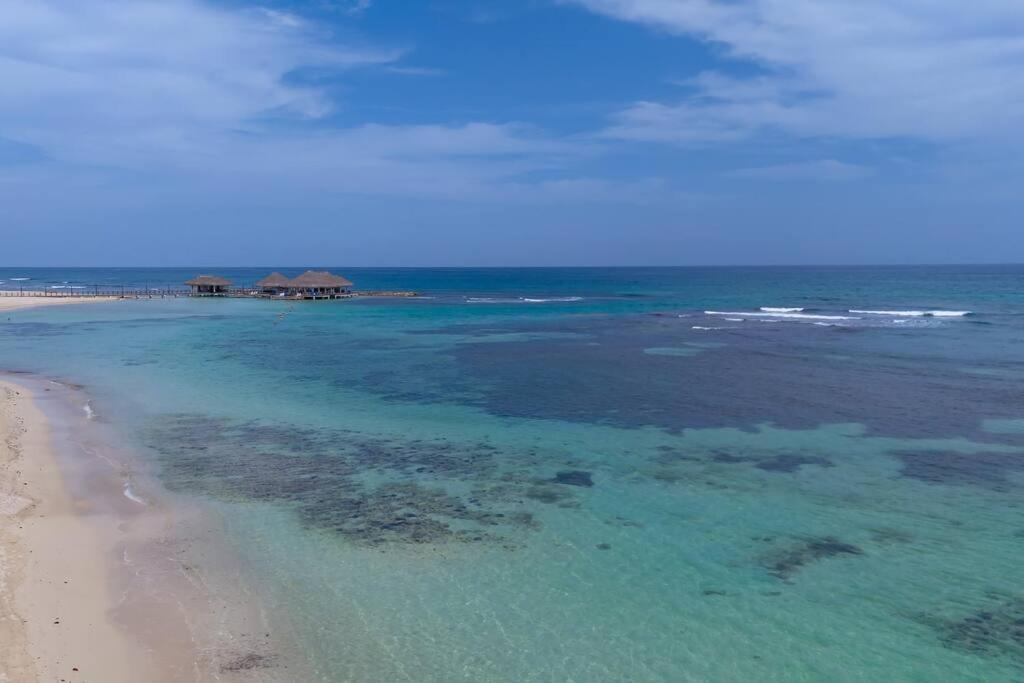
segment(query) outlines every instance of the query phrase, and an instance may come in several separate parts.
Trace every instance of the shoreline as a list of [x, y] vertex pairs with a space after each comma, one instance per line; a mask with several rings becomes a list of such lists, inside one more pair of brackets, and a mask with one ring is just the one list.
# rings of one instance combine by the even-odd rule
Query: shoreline
[[43, 292], [26, 293], [14, 295], [0, 295], [0, 313], [23, 310], [54, 305], [61, 305], [78, 304], [94, 302], [108, 302], [121, 300], [121, 297], [113, 295], [109, 296], [48, 296]]
[[247, 589], [228, 552], [221, 549], [217, 520], [195, 507], [178, 503], [104, 438], [103, 429], [80, 388], [38, 378], [0, 373], [0, 632], [0, 682], [41, 681], [164, 681], [275, 680], [288, 667], [254, 592]]
[[0, 648], [4, 680], [17, 681], [53, 680], [128, 680], [133, 674], [144, 680], [155, 674], [154, 662], [108, 617], [117, 600], [109, 584], [110, 520], [87, 521], [77, 501], [69, 495], [56, 456], [47, 419], [26, 387], [0, 378], [0, 416], [4, 437], [0, 458], [3, 493], [0, 502], [0, 551], [3, 561], [0, 582], [0, 603], [6, 616]]

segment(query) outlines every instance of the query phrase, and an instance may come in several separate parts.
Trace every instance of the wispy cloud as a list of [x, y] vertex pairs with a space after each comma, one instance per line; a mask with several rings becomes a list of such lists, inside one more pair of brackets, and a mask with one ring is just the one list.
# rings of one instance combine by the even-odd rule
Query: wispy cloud
[[271, 113], [299, 118], [320, 118], [331, 110], [332, 102], [317, 88], [288, 83], [287, 75], [306, 66], [340, 71], [396, 61], [402, 51], [364, 46], [345, 46], [330, 42], [320, 29], [291, 14], [261, 10], [230, 12], [188, 0], [133, 1], [9, 0], [0, 6], [0, 135], [44, 149], [54, 159], [88, 164], [123, 163], [146, 159], [159, 163], [162, 155], [199, 152], [212, 136], [253, 126], [253, 122]]
[[829, 182], [858, 180], [871, 175], [872, 171], [869, 167], [829, 159], [817, 160], [755, 167], [732, 170], [726, 174], [731, 177], [754, 180], [783, 181], [816, 181]]
[[388, 66], [385, 70], [391, 73], [408, 76], [433, 77], [437, 77], [446, 75], [446, 71], [442, 69], [426, 67], [402, 66]]
[[[0, 7], [0, 138], [6, 139], [4, 155], [22, 161], [0, 167], [0, 180], [9, 188], [50, 182], [91, 192], [104, 183], [121, 187], [127, 173], [150, 178], [167, 188], [194, 185], [207, 189], [244, 187], [271, 195], [306, 196], [315, 193], [524, 201], [530, 196], [581, 200], [593, 182], [573, 183], [571, 168], [598, 148], [593, 142], [560, 139], [527, 124], [468, 122], [451, 125], [364, 125], [341, 127], [322, 121], [335, 104], [319, 86], [288, 76], [307, 68], [347, 70], [370, 66], [406, 76], [437, 76], [441, 71], [397, 64], [403, 50], [341, 43], [321, 26], [292, 13], [262, 9], [230, 11], [192, 0], [95, 0], [84, 4], [70, 0], [12, 0]], [[627, 183], [604, 182], [599, 189], [606, 194], [619, 184], [638, 197], [638, 188]], [[534, 179], [553, 175], [566, 178], [557, 182]], [[26, 170], [24, 159], [42, 166]]]
[[354, 0], [351, 4], [346, 7], [346, 11], [351, 14], [359, 14], [369, 9], [374, 4], [374, 0]]
[[736, 78], [710, 72], [692, 82], [692, 95], [672, 102], [642, 102], [622, 111], [609, 134], [624, 138], [685, 143], [742, 139], [763, 131], [779, 131], [800, 136], [839, 136], [853, 138], [906, 137], [936, 141], [1022, 138], [1020, 122], [1024, 114], [1024, 5], [1016, 0], [984, 0], [972, 3], [924, 3], [913, 0], [734, 0], [566, 0], [608, 16], [699, 39], [722, 49], [730, 59], [756, 64], [764, 72], [755, 78]]

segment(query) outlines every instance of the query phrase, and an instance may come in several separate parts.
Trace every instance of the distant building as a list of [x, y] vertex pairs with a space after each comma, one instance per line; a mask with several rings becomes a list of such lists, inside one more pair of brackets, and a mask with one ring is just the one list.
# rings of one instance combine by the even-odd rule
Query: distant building
[[227, 295], [231, 282], [224, 278], [218, 276], [208, 275], [200, 275], [184, 283], [189, 286], [193, 296], [223, 296]]
[[291, 281], [279, 272], [275, 272], [256, 282], [256, 287], [260, 295], [265, 296], [287, 296]]
[[352, 282], [345, 278], [325, 271], [307, 271], [301, 275], [289, 281], [286, 292], [288, 296], [305, 299], [322, 299], [345, 298], [351, 296]]

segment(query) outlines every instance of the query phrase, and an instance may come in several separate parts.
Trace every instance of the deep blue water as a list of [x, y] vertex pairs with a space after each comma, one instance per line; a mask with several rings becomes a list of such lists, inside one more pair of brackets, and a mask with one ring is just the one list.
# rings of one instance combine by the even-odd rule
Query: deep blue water
[[[323, 680], [1016, 680], [1024, 673], [1024, 266], [811, 268], [335, 269], [364, 289], [412, 289], [419, 299], [318, 302], [164, 299], [104, 303], [15, 312], [0, 327], [0, 365], [86, 384], [100, 416], [118, 425], [170, 489], [214, 508], [227, 520], [231, 542], [287, 633]], [[275, 269], [30, 269], [0, 268], [0, 286], [176, 286], [201, 271], [250, 283]]]

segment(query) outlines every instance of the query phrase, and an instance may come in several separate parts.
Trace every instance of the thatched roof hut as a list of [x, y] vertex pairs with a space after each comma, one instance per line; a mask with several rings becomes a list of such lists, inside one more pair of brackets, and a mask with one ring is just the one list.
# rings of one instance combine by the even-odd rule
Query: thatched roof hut
[[200, 275], [184, 283], [190, 287], [193, 295], [223, 295], [228, 293], [228, 289], [232, 283], [228, 280], [219, 276], [207, 275]]
[[352, 286], [352, 282], [345, 278], [326, 271], [313, 271], [309, 270], [290, 281], [290, 287], [297, 289], [346, 289]]
[[231, 281], [218, 276], [208, 275], [200, 275], [186, 282], [185, 284], [192, 287], [204, 286], [221, 287], [227, 287], [231, 285]]
[[278, 272], [274, 272], [255, 283], [258, 288], [265, 289], [286, 289], [290, 286], [291, 282], [288, 278]]

